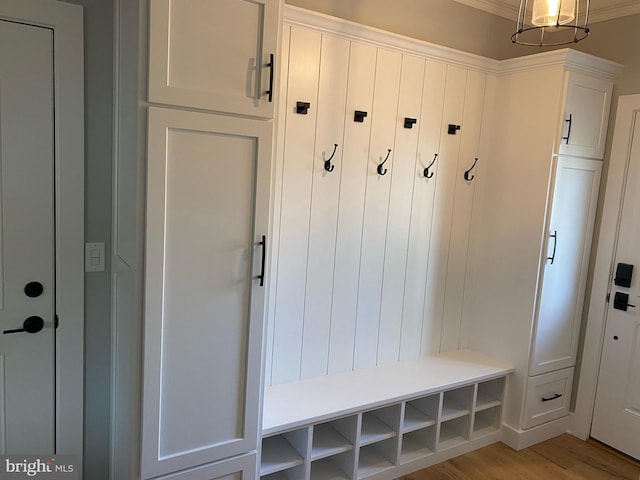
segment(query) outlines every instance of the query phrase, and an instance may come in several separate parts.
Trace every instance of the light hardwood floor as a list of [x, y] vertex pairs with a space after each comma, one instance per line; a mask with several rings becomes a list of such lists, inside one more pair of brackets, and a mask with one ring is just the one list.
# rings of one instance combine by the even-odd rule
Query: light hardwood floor
[[501, 442], [452, 459], [406, 476], [401, 480], [541, 480], [562, 479], [607, 480], [611, 479], [640, 480], [640, 463], [593, 440], [585, 442], [570, 435], [566, 434], [517, 452]]

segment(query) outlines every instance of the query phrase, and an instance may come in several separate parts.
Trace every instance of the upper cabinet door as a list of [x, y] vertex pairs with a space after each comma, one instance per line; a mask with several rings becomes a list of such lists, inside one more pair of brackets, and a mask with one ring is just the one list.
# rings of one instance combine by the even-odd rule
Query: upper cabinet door
[[569, 72], [567, 76], [567, 83], [564, 119], [561, 138], [559, 144], [559, 153], [567, 155], [603, 159], [609, 117], [612, 89], [612, 82], [590, 77], [573, 72]]
[[275, 75], [280, 1], [276, 0], [150, 0], [149, 102], [159, 103], [267, 118], [274, 118]]

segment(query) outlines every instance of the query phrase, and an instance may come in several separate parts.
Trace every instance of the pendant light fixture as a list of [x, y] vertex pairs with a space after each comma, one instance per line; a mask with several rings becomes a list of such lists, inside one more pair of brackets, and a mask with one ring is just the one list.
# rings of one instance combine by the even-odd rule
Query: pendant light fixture
[[554, 46], [575, 43], [587, 37], [589, 33], [588, 21], [589, 13], [589, 0], [520, 0], [520, 6], [518, 16], [516, 31], [512, 36], [512, 43], [534, 46]]

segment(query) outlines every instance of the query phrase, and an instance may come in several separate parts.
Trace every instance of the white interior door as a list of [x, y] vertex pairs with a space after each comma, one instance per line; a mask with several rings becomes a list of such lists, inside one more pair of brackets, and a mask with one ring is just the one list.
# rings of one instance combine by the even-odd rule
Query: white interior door
[[55, 364], [54, 206], [53, 73], [53, 32], [49, 29], [0, 20], [0, 330], [0, 453], [38, 454], [53, 453], [55, 448], [54, 398]]
[[637, 187], [640, 177], [640, 112], [636, 111], [634, 125], [629, 141], [630, 153], [629, 166], [623, 202], [619, 234], [615, 256], [614, 273], [620, 263], [635, 265], [629, 287], [615, 284], [622, 283], [622, 275], [614, 275], [607, 312], [606, 326], [591, 434], [595, 438], [640, 460], [640, 365], [640, 281], [638, 277], [640, 266], [640, 253], [637, 240], [640, 236], [640, 192]]

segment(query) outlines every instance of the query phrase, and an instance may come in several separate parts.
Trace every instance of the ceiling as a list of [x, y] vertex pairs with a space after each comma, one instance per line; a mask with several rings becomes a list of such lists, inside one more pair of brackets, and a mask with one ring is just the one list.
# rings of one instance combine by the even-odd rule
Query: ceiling
[[[590, 7], [589, 23], [594, 23], [600, 21], [608, 20], [619, 17], [636, 14], [640, 13], [640, 1], [636, 0], [590, 0], [591, 9]], [[517, 19], [520, 2], [519, 0], [454, 0], [460, 3], [515, 21]]]

